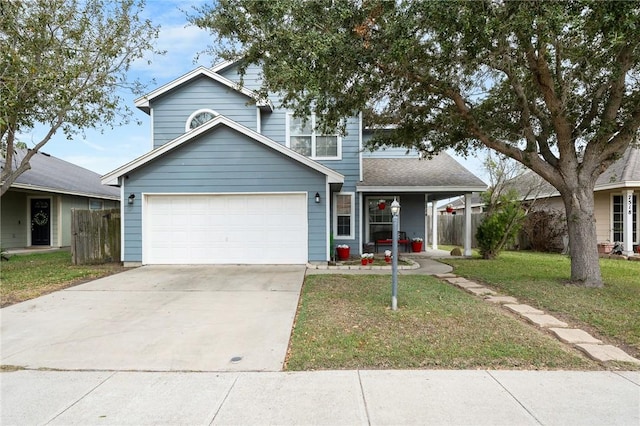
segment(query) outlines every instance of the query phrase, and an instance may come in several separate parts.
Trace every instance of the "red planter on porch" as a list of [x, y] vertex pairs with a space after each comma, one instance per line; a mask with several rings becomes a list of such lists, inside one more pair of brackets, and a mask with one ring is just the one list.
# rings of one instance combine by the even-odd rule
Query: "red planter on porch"
[[337, 247], [337, 251], [338, 259], [341, 260], [345, 260], [349, 259], [350, 255], [350, 248], [348, 247], [345, 248], [341, 247]]
[[413, 241], [411, 244], [412, 248], [412, 252], [421, 252], [423, 243], [422, 241]]

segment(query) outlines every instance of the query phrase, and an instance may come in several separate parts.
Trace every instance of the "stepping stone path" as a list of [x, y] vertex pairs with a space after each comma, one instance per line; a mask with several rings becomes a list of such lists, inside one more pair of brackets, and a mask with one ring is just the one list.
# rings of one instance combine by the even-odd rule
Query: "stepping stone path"
[[589, 357], [600, 362], [613, 361], [620, 361], [640, 365], [640, 360], [629, 355], [621, 349], [611, 345], [606, 345], [600, 340], [595, 338], [588, 333], [579, 329], [569, 328], [568, 324], [540, 310], [525, 304], [519, 304], [516, 298], [509, 296], [501, 296], [494, 291], [474, 282], [450, 273], [438, 274], [434, 276], [473, 294], [483, 297], [485, 301], [493, 303], [500, 304], [510, 311], [520, 316], [529, 322], [542, 328], [547, 329], [561, 341], [571, 345], [585, 353]]

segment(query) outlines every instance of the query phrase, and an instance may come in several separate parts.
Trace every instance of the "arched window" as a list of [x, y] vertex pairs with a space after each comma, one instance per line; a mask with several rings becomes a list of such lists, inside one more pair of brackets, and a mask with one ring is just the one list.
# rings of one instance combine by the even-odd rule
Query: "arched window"
[[201, 109], [196, 111], [190, 115], [186, 122], [185, 131], [191, 130], [211, 120], [219, 114], [210, 109]]

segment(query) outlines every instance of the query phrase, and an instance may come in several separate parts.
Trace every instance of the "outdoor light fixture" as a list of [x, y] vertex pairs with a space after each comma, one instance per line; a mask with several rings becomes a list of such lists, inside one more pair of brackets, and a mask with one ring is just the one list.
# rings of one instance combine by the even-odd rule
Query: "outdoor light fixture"
[[395, 198], [390, 207], [392, 215], [392, 305], [391, 307], [393, 311], [397, 310], [397, 306], [398, 268], [397, 260], [398, 258], [398, 217], [400, 210], [400, 203]]
[[397, 216], [399, 214], [400, 210], [400, 205], [398, 201], [396, 200], [394, 200], [390, 206], [391, 212], [393, 216]]
[[128, 198], [128, 204], [131, 205], [134, 203], [135, 195], [136, 194], [131, 193]]
[[316, 191], [315, 198], [315, 203], [320, 203], [321, 199], [320, 194], [317, 192]]

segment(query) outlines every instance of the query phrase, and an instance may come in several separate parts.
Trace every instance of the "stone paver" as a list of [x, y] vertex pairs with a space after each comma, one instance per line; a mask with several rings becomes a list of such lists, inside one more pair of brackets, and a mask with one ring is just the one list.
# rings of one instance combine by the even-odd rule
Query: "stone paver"
[[555, 334], [557, 338], [566, 343], [572, 344], [585, 343], [598, 344], [602, 344], [601, 340], [595, 338], [588, 333], [582, 330], [578, 329], [556, 328], [549, 328]]
[[467, 291], [479, 296], [492, 295], [498, 294], [494, 291], [490, 289], [483, 287], [469, 287], [464, 289], [468, 290]]
[[537, 309], [525, 304], [504, 304], [505, 307], [513, 312], [520, 314], [535, 314], [540, 315], [544, 314], [544, 312], [538, 309]]
[[516, 298], [515, 297], [507, 296], [491, 296], [484, 299], [487, 301], [492, 303], [503, 304], [517, 304], [518, 302]]
[[434, 274], [435, 277], [440, 279], [451, 278], [457, 278], [457, 275], [450, 273], [445, 273], [441, 274]]
[[612, 345], [601, 345], [584, 343], [575, 345], [593, 359], [600, 361], [618, 361], [627, 362], [640, 365], [640, 360], [632, 357], [622, 350]]
[[555, 327], [568, 327], [568, 324], [550, 315], [546, 314], [542, 314], [522, 313], [521, 315], [531, 322], [539, 326], [544, 328]]
[[479, 284], [472, 281], [465, 280], [463, 279], [464, 280], [460, 280], [453, 282], [446, 280], [448, 281], [452, 284], [464, 289], [475, 288], [479, 288], [483, 287], [483, 286]]

